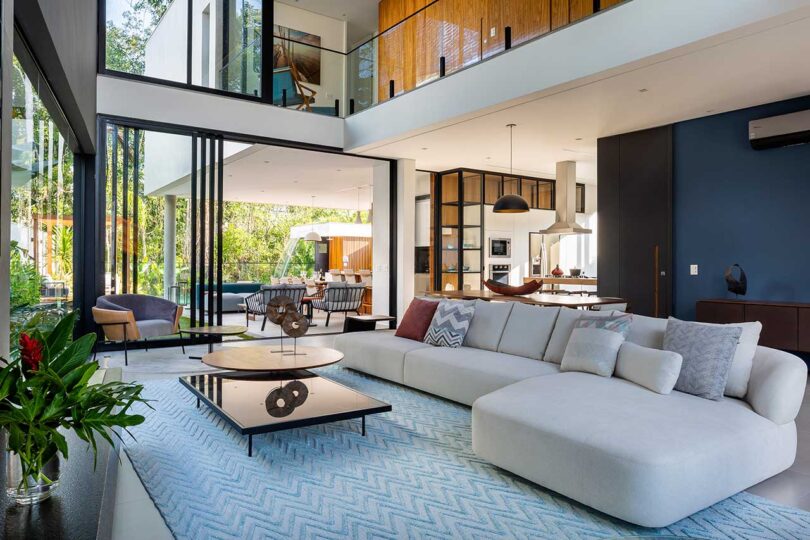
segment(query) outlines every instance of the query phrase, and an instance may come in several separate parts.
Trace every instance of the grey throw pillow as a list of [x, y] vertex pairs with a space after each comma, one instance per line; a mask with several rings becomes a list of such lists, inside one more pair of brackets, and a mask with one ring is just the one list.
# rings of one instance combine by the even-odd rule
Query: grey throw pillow
[[576, 321], [564, 354], [560, 367], [561, 371], [578, 371], [596, 374], [605, 377], [609, 377], [613, 374], [617, 359], [618, 352], [628, 333], [633, 316], [628, 314], [614, 317], [603, 317], [583, 316]]
[[457, 348], [462, 345], [475, 311], [475, 301], [464, 301], [442, 300], [436, 310], [424, 339], [425, 343], [436, 346]]
[[682, 365], [675, 389], [682, 392], [713, 400], [720, 400], [723, 396], [730, 369], [742, 331], [740, 327], [724, 326], [712, 326], [669, 318], [664, 339], [664, 350], [679, 353], [683, 359]]

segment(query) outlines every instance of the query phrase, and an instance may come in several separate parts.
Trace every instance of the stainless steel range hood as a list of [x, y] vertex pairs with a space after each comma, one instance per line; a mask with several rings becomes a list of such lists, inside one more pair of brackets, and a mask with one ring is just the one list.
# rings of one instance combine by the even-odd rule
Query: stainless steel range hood
[[555, 196], [556, 222], [546, 229], [538, 231], [542, 234], [568, 235], [573, 234], [591, 234], [592, 230], [580, 226], [576, 221], [576, 162], [572, 161], [557, 162], [556, 169], [556, 181]]

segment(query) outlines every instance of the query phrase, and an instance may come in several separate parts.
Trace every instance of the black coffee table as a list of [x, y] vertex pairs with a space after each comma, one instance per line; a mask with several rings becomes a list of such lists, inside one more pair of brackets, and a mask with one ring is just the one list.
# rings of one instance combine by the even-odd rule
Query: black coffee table
[[248, 435], [248, 456], [252, 456], [253, 435], [361, 417], [361, 435], [365, 436], [365, 415], [392, 411], [391, 405], [373, 398], [306, 370], [289, 371], [253, 372], [244, 371], [215, 373], [180, 377], [179, 381], [197, 397], [197, 407], [203, 402], [242, 435]]

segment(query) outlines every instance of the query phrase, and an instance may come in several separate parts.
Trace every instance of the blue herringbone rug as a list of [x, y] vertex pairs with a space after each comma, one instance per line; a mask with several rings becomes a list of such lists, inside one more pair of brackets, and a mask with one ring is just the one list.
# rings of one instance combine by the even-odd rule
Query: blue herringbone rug
[[783, 506], [743, 492], [664, 530], [641, 529], [613, 519], [536, 486], [478, 459], [471, 450], [469, 408], [339, 367], [320, 370], [322, 374], [394, 405], [392, 412], [368, 417], [368, 437], [360, 436], [358, 419], [254, 437], [254, 458], [246, 457], [247, 438], [238, 435], [204, 406], [197, 410], [194, 396], [176, 381], [147, 382], [145, 393], [156, 410], [144, 410], [148, 421], [132, 431], [138, 440], [129, 442], [126, 450], [141, 480], [176, 538], [264, 538], [477, 538], [610, 538], [629, 535], [667, 534], [705, 538], [807, 539], [810, 535], [810, 513]]

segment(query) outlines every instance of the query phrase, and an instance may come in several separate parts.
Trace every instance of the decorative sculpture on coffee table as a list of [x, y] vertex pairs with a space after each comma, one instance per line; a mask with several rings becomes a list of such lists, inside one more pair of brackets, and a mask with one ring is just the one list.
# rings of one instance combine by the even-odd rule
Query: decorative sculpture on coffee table
[[272, 416], [277, 418], [289, 416], [296, 408], [304, 403], [308, 396], [308, 389], [305, 383], [298, 380], [293, 380], [286, 384], [272, 390], [266, 397], [265, 404], [267, 412]]
[[281, 353], [284, 353], [283, 344], [283, 335], [286, 334], [294, 339], [294, 348], [292, 354], [297, 356], [297, 338], [305, 335], [309, 327], [309, 322], [304, 315], [299, 312], [294, 302], [290, 297], [282, 295], [275, 297], [268, 302], [266, 310], [267, 318], [271, 322], [280, 326], [281, 332], [280, 337]]
[[[747, 292], [747, 277], [741, 266], [736, 263], [726, 269], [724, 275], [728, 290], [736, 295], [745, 295]], [[739, 278], [734, 278], [734, 270], [735, 266], [739, 271]]]

